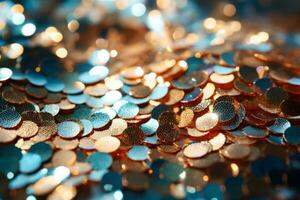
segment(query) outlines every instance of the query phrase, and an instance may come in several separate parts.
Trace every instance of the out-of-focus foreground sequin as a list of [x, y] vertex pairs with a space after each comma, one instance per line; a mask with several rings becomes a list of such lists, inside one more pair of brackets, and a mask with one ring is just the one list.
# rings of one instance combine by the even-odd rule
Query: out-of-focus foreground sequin
[[232, 3], [222, 2], [216, 6], [215, 13], [218, 18], [208, 17], [203, 19], [193, 0], [179, 1], [162, 0], [150, 1], [73, 1], [52, 1], [32, 1], [20, 5], [4, 0], [0, 4], [0, 199], [52, 200], [91, 199], [202, 199], [300, 199], [300, 88], [299, 33], [289, 33], [268, 22], [267, 27], [259, 23], [252, 26], [250, 22], [239, 21], [235, 14], [244, 10]]

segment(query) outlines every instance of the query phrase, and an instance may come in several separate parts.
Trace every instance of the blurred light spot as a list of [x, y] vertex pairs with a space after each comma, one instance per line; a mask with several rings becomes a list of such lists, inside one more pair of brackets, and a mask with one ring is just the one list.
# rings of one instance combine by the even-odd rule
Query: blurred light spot
[[17, 13], [23, 13], [24, 11], [24, 7], [20, 4], [16, 4], [11, 7], [11, 11]]
[[119, 190], [117, 191], [115, 191], [113, 195], [115, 200], [122, 200], [123, 198], [123, 193]]
[[104, 66], [95, 66], [89, 70], [89, 74], [92, 76], [96, 76], [102, 74], [104, 70], [107, 71], [107, 68]]
[[258, 35], [260, 37], [261, 41], [266, 42], [269, 38], [269, 34], [266, 32], [259, 32]]
[[35, 69], [36, 72], [40, 72], [41, 71], [41, 67], [37, 66]]
[[24, 36], [30, 36], [34, 34], [36, 30], [36, 26], [35, 25], [31, 23], [28, 23], [23, 26], [21, 31]]
[[186, 41], [190, 43], [194, 43], [198, 41], [199, 39], [199, 35], [194, 33], [189, 33], [188, 35], [187, 33], [186, 40]]
[[269, 34], [265, 32], [260, 32], [254, 35], [250, 36], [249, 41], [250, 44], [257, 44], [262, 43], [268, 41], [269, 37]]
[[183, 184], [171, 184], [170, 187], [170, 194], [174, 197], [176, 198], [174, 199], [185, 199], [186, 193], [186, 186]]
[[186, 188], [188, 193], [195, 193], [196, 192], [196, 188], [195, 188], [191, 186], [187, 186]]
[[63, 39], [63, 35], [54, 27], [48, 27], [45, 32], [46, 32], [47, 36], [53, 41], [58, 43], [59, 42]]
[[47, 168], [43, 168], [41, 171], [41, 173], [45, 175], [46, 173], [47, 175], [48, 169]]
[[113, 189], [113, 185], [109, 184], [105, 184], [104, 187], [105, 191], [111, 191]]
[[72, 20], [68, 23], [68, 27], [69, 31], [74, 32], [79, 28], [79, 22], [76, 20]]
[[10, 45], [6, 54], [8, 58], [9, 57], [11, 59], [15, 59], [21, 55], [22, 55], [24, 50], [23, 46], [17, 43], [14, 43]]
[[156, 74], [152, 72], [150, 73], [145, 75], [144, 78], [144, 85], [147, 86], [152, 89], [156, 86]]
[[216, 26], [216, 20], [213, 18], [208, 18], [204, 20], [203, 24], [206, 29], [211, 30], [215, 28]]
[[185, 29], [183, 27], [179, 27], [175, 29], [172, 35], [174, 40], [176, 40], [184, 37], [185, 33]]
[[134, 4], [131, 8], [131, 11], [134, 16], [139, 17], [144, 15], [146, 10], [146, 8], [144, 4], [140, 3], [138, 3]]
[[180, 60], [179, 62], [178, 60], [178, 65], [184, 68], [187, 68], [188, 66], [186, 61], [182, 60]]
[[21, 13], [15, 13], [17, 14], [13, 14], [12, 19], [13, 24], [18, 25], [19, 25], [23, 24], [25, 20], [25, 16]]
[[230, 17], [234, 16], [236, 12], [236, 9], [234, 5], [232, 4], [226, 4], [223, 8], [223, 12], [225, 16]]
[[111, 50], [110, 53], [111, 58], [112, 57], [116, 57], [118, 54], [117, 50]]
[[209, 180], [209, 178], [206, 174], [204, 177], [203, 175], [203, 180], [206, 182], [210, 181]]
[[58, 178], [58, 179], [62, 181], [63, 180], [69, 176], [70, 175], [70, 171], [67, 167], [63, 166], [58, 166], [60, 167], [56, 167], [54, 171], [54, 176]]
[[67, 57], [68, 53], [68, 52], [65, 48], [61, 47], [63, 48], [59, 48], [56, 50], [56, 54], [59, 58], [63, 58]]
[[108, 62], [110, 58], [110, 53], [105, 49], [100, 49], [102, 50], [97, 50], [93, 52], [89, 59], [89, 62], [94, 65], [99, 65], [104, 64]]
[[181, 180], [184, 180], [186, 177], [186, 172], [184, 170], [179, 176]]
[[122, 10], [124, 10], [128, 5], [128, 0], [116, 0], [116, 4], [115, 2], [117, 9]]
[[0, 19], [0, 31], [4, 29], [6, 25], [6, 22], [5, 21]]
[[158, 32], [162, 32], [164, 27], [164, 24], [162, 16], [159, 10], [154, 10], [150, 11], [148, 15], [147, 22], [148, 26], [154, 31]]
[[236, 32], [239, 31], [240, 31], [241, 27], [241, 23], [238, 21], [232, 21], [232, 30]]
[[138, 76], [142, 76], [144, 74], [144, 70], [140, 67], [136, 67], [135, 70], [136, 75]]
[[36, 200], [36, 197], [32, 195], [31, 195], [27, 197], [26, 200]]
[[171, 5], [172, 1], [170, 0], [157, 0], [156, 2], [157, 6], [161, 9], [168, 9]]
[[14, 177], [14, 173], [10, 172], [8, 172], [7, 175], [7, 179], [12, 179]]
[[232, 175], [234, 176], [238, 176], [239, 172], [239, 168], [237, 164], [233, 163], [231, 163], [230, 166], [232, 171]]

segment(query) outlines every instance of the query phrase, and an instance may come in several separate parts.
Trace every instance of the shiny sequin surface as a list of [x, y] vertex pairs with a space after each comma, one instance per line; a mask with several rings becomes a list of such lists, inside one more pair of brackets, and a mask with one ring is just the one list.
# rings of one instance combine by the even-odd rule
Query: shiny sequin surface
[[[201, 200], [256, 199], [292, 200], [300, 198], [300, 39], [299, 22], [286, 8], [285, 4], [297, 8], [298, 3], [293, 0], [281, 1], [205, 1], [187, 0], [181, 1], [161, 0], [149, 1], [137, 0], [133, 1], [121, 0], [108, 1], [100, 0], [68, 1], [17, 1], [5, 0], [0, 2], [0, 199], [51, 200], [91, 199], [108, 200], [197, 199]], [[267, 14], [274, 6], [281, 13]]]

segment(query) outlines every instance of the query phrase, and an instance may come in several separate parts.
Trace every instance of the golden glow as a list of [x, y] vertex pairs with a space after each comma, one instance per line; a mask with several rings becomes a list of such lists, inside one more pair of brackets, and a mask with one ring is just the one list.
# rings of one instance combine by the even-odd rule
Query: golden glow
[[158, 10], [153, 10], [149, 12], [149, 17], [151, 18], [154, 17], [152, 18], [158, 17], [162, 16], [161, 15], [160, 11]]
[[37, 66], [35, 69], [36, 72], [40, 72], [41, 71], [41, 67]]
[[0, 31], [4, 29], [6, 25], [6, 22], [5, 21], [0, 19]]
[[6, 52], [7, 57], [9, 57], [11, 59], [15, 59], [23, 54], [24, 49], [22, 45], [17, 43], [11, 43], [13, 44], [9, 45], [7, 53]]
[[206, 182], [210, 181], [209, 180], [209, 176], [205, 175], [204, 177], [203, 175], [203, 180]]
[[111, 50], [110, 52], [110, 56], [113, 58], [117, 56], [118, 54], [117, 50]]
[[234, 75], [232, 74], [225, 75], [221, 75], [216, 73], [212, 73], [210, 77], [211, 81], [217, 84], [227, 84], [233, 81], [234, 79]]
[[189, 33], [186, 37], [186, 41], [192, 43], [197, 42], [199, 39], [199, 35], [194, 33]]
[[171, 5], [172, 1], [170, 0], [157, 0], [156, 2], [157, 6], [161, 9], [168, 9]]
[[144, 74], [144, 70], [139, 66], [134, 69], [135, 73], [136, 74], [138, 75], [136, 76], [143, 76]]
[[76, 20], [72, 20], [68, 23], [68, 27], [69, 31], [74, 32], [77, 30], [78, 30], [79, 26], [79, 22]]
[[230, 17], [234, 16], [236, 12], [236, 9], [234, 5], [232, 4], [226, 4], [223, 8], [223, 12], [225, 16]]
[[119, 81], [119, 77], [116, 75], [111, 75], [113, 76], [106, 77], [104, 81], [106, 86], [111, 90], [115, 90], [120, 89], [123, 85], [123, 83], [120, 79]]
[[231, 163], [230, 166], [232, 171], [232, 175], [234, 176], [238, 176], [239, 172], [239, 168], [237, 164], [233, 163]]
[[116, 0], [115, 4], [117, 8], [117, 9], [122, 10], [124, 10], [128, 5], [128, 0]]
[[183, 27], [179, 27], [175, 29], [172, 35], [173, 39], [175, 40], [183, 38], [185, 34], [185, 29]]
[[267, 41], [269, 38], [269, 34], [266, 32], [259, 32], [258, 35], [262, 41]]
[[164, 80], [162, 76], [158, 76], [156, 79], [157, 83], [162, 84], [164, 83]]
[[61, 47], [63, 48], [59, 48], [56, 50], [56, 54], [59, 58], [63, 58], [67, 57], [68, 53], [68, 52], [65, 48]]
[[238, 32], [236, 31], [240, 31], [241, 27], [241, 23], [238, 21], [232, 21], [231, 23], [231, 27], [233, 31]]
[[179, 60], [181, 61], [178, 61], [178, 65], [184, 68], [185, 68], [189, 67], [187, 66], [187, 62], [183, 60]]
[[211, 83], [207, 83], [207, 84], [203, 89], [203, 95], [202, 99], [208, 99], [214, 94], [215, 90], [215, 85]]
[[24, 11], [24, 7], [20, 4], [16, 4], [11, 7], [11, 11], [17, 13], [23, 13]]
[[208, 18], [204, 20], [203, 24], [206, 29], [211, 30], [212, 30], [216, 27], [217, 23], [215, 19], [213, 18]]
[[248, 43], [251, 44], [257, 44], [265, 42], [267, 42], [269, 38], [269, 34], [266, 32], [260, 32], [254, 35], [250, 36]]
[[63, 39], [63, 35], [54, 27], [48, 27], [45, 31], [46, 35], [53, 41], [58, 43], [59, 42]]

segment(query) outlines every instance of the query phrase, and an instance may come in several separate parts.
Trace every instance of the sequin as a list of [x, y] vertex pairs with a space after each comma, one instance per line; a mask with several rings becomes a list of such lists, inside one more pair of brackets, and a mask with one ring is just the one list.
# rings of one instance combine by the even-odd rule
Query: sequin
[[38, 128], [37, 124], [31, 121], [23, 121], [20, 128], [17, 131], [17, 135], [23, 138], [29, 138], [35, 136], [38, 132]]
[[291, 123], [287, 120], [284, 118], [276, 118], [276, 119], [273, 124], [267, 127], [267, 129], [273, 133], [274, 134], [282, 135], [285, 131], [285, 130], [291, 126]]
[[61, 137], [66, 138], [72, 138], [76, 137], [79, 133], [80, 131], [80, 127], [78, 123], [71, 121], [65, 121], [59, 124], [58, 125], [58, 133]]
[[228, 158], [233, 159], [241, 159], [246, 157], [249, 156], [250, 152], [250, 150], [249, 146], [242, 144], [234, 143], [227, 146], [223, 149], [221, 151], [222, 155], [223, 155]]
[[110, 136], [106, 136], [99, 138], [95, 143], [95, 148], [100, 152], [110, 153], [116, 151], [120, 146], [120, 140], [118, 138]]
[[20, 172], [25, 173], [30, 173], [38, 169], [40, 166], [42, 162], [42, 160], [39, 154], [31, 153], [27, 153], [26, 155], [25, 153], [19, 162], [19, 166]]
[[143, 141], [145, 136], [141, 129], [138, 127], [130, 126], [132, 127], [128, 127], [124, 130], [121, 141], [125, 144], [128, 145], [141, 144]]
[[247, 126], [243, 128], [243, 133], [249, 137], [256, 138], [263, 138], [267, 136], [269, 134], [267, 130], [256, 127], [251, 126]]
[[207, 113], [197, 118], [195, 124], [196, 124], [196, 128], [200, 131], [207, 131], [213, 129], [218, 123], [218, 115], [214, 113]]
[[286, 142], [288, 142], [290, 144], [295, 145], [299, 145], [300, 143], [300, 136], [299, 132], [300, 128], [297, 126], [293, 126], [293, 125], [291, 126], [285, 130], [285, 131], [283, 135], [284, 138]]
[[176, 181], [180, 179], [180, 176], [184, 169], [183, 168], [183, 167], [178, 164], [170, 162], [167, 162], [163, 163], [159, 170], [160, 177], [165, 180], [168, 181], [172, 181], [170, 182]]
[[28, 152], [31, 153], [38, 154], [41, 158], [43, 162], [44, 162], [50, 159], [52, 155], [53, 151], [51, 146], [47, 143], [41, 142], [37, 143], [36, 143], [32, 146], [31, 147]]
[[177, 138], [179, 134], [179, 130], [176, 126], [176, 125], [169, 123], [165, 123], [167, 124], [160, 125], [157, 130], [157, 135], [160, 140], [165, 143], [169, 144], [175, 141]]
[[251, 83], [258, 79], [258, 75], [256, 69], [252, 67], [246, 66], [242, 66], [241, 68], [240, 66], [239, 72], [239, 76], [245, 81], [250, 83], [251, 81]]
[[73, 151], [67, 150], [62, 150], [55, 152], [53, 155], [52, 160], [51, 160], [54, 166], [72, 166], [76, 161], [76, 155]]
[[97, 129], [101, 128], [105, 126], [109, 123], [110, 120], [109, 115], [99, 112], [101, 113], [94, 113], [90, 118], [90, 120], [94, 128]]
[[0, 114], [0, 126], [4, 128], [12, 128], [16, 126], [21, 122], [21, 118], [20, 114], [16, 111], [11, 109], [6, 109], [8, 110], [1, 111]]
[[34, 71], [30, 71], [26, 73], [26, 77], [29, 82], [34, 85], [39, 86], [44, 86], [47, 82], [46, 76], [45, 78], [41, 73], [38, 73]]
[[158, 100], [163, 98], [167, 95], [168, 91], [168, 87], [167, 86], [163, 84], [160, 84], [156, 86], [153, 90], [150, 96], [150, 99], [154, 100]]
[[145, 146], [137, 145], [133, 146], [128, 152], [128, 154], [127, 154], [129, 158], [133, 160], [138, 161], [146, 160], [148, 156], [149, 150], [149, 148]]
[[109, 73], [109, 71], [107, 67], [103, 66], [95, 66], [90, 70], [79, 75], [79, 80], [83, 83], [88, 84], [92, 84], [104, 79]]
[[140, 127], [144, 134], [146, 135], [150, 135], [154, 134], [157, 130], [159, 126], [159, 124], [157, 120], [152, 118], [151, 117], [148, 121], [142, 124], [141, 125]]
[[64, 82], [58, 79], [48, 79], [47, 84], [46, 82], [45, 87], [48, 91], [53, 92], [60, 92], [64, 89], [65, 85], [66, 84], [62, 83]]
[[92, 154], [87, 158], [87, 160], [90, 164], [94, 170], [102, 170], [106, 169], [110, 167], [112, 163], [112, 158], [109, 154], [105, 153], [96, 152]]
[[224, 122], [232, 120], [235, 116], [236, 112], [235, 111], [234, 105], [229, 102], [223, 101], [216, 103], [213, 108], [213, 112], [217, 114], [220, 122]]
[[198, 143], [194, 143], [190, 144], [184, 149], [183, 153], [186, 157], [191, 158], [199, 158], [204, 156], [212, 150], [212, 145], [210, 143], [206, 142], [200, 142]]
[[118, 109], [117, 113], [118, 111], [118, 116], [122, 118], [127, 119], [134, 118], [139, 112], [139, 107], [136, 105], [132, 103], [127, 103], [123, 105]]
[[179, 102], [183, 103], [187, 103], [192, 102], [199, 98], [202, 94], [202, 90], [199, 88], [195, 88], [192, 92], [186, 93], [182, 100]]
[[83, 126], [83, 131], [82, 136], [86, 136], [90, 134], [93, 130], [93, 126], [91, 122], [90, 121], [85, 119], [81, 119], [80, 121]]

